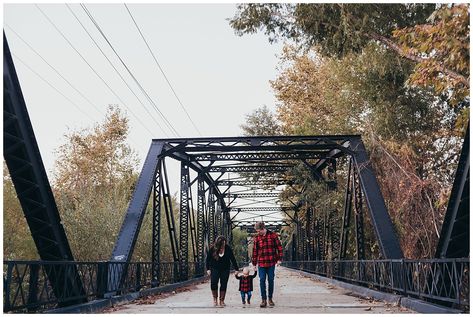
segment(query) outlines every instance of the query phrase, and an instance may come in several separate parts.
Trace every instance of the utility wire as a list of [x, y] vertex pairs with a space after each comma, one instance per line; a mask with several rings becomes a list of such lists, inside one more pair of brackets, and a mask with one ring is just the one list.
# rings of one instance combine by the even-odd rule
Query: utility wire
[[12, 32], [27, 46], [39, 57], [59, 76], [73, 89], [81, 96], [91, 105], [102, 115], [104, 114], [100, 109], [99, 110], [95, 104], [94, 104], [80, 91], [68, 80], [54, 67], [39, 53], [22, 37], [13, 29], [8, 25], [4, 25]]
[[36, 4], [35, 5], [38, 9], [49, 22], [60, 34], [66, 41], [82, 59], [89, 67], [94, 73], [106, 86], [112, 93], [133, 115], [144, 128], [149, 132], [152, 137], [154, 137], [153, 132], [150, 130], [148, 128], [139, 118], [115, 92], [97, 72], [84, 57], [73, 45], [67, 38], [52, 21], [40, 7]]
[[93, 121], [94, 121], [94, 117], [93, 119], [88, 113], [83, 111], [79, 105], [78, 105], [55, 87], [48, 81], [38, 73], [34, 70], [25, 62], [23, 60], [13, 53], [11, 54], [17, 59], [26, 67], [37, 76], [53, 89], [58, 93], [61, 95], [73, 105], [77, 108], [77, 110], [89, 118]]
[[160, 71], [164, 77], [167, 83], [177, 100], [183, 110], [192, 124], [193, 126], [199, 134], [200, 135], [202, 135], [186, 109], [172, 86], [165, 73], [158, 61], [155, 55], [151, 49], [141, 30], [133, 16], [126, 3], [123, 4], [126, 8], [137, 29], [146, 45], [154, 60]]
[[85, 5], [86, 4], [81, 4], [81, 6], [97, 29], [102, 36], [115, 54], [127, 71], [132, 78], [146, 97], [150, 103], [160, 115], [165, 122], [168, 127], [175, 135], [179, 137], [180, 135], [166, 117], [159, 109], [146, 91], [133, 74], [130, 69], [117, 52], [92, 15]]
[[168, 135], [157, 121], [152, 115], [144, 104], [120, 73], [107, 56], [89, 32], [70, 7], [66, 2], [66, 5], [71, 13], [84, 30], [95, 45], [106, 59], [111, 66], [115, 71], [133, 95], [135, 96], [138, 101], [150, 116], [162, 132], [167, 136], [169, 136]]

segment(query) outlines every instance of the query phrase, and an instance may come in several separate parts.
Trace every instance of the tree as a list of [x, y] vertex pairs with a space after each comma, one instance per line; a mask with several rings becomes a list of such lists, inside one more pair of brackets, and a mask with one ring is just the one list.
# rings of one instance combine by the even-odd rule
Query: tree
[[[452, 130], [457, 114], [454, 109], [435, 96], [433, 91], [420, 87], [411, 87], [404, 85], [414, 66], [393, 52], [371, 42], [358, 53], [350, 53], [341, 58], [321, 57], [316, 48], [303, 52], [294, 47], [286, 47], [281, 58], [280, 75], [271, 83], [277, 99], [277, 114], [284, 134], [318, 135], [323, 134], [362, 134], [392, 218], [400, 234], [402, 247], [407, 257], [427, 257], [432, 255], [446, 204], [445, 194], [449, 189], [455, 169], [454, 165], [461, 143]], [[303, 199], [314, 202], [318, 210], [324, 210], [320, 204], [327, 200], [340, 201], [335, 191], [331, 197], [311, 178], [296, 170], [293, 175], [300, 188], [306, 188]], [[338, 170], [340, 176], [347, 175], [344, 167], [339, 165]], [[376, 247], [371, 251], [376, 255]]]
[[5, 162], [4, 161], [3, 170], [3, 254], [4, 260], [38, 260], [39, 258], [33, 239], [19, 201]]
[[392, 35], [399, 45], [399, 54], [409, 56], [418, 63], [408, 81], [410, 85], [433, 86], [438, 94], [447, 93], [452, 94], [451, 101], [455, 106], [469, 96], [469, 4], [460, 4], [458, 5], [444, 5], [429, 17], [429, 24], [422, 24], [395, 30]]
[[250, 114], [246, 115], [245, 123], [240, 126], [243, 131], [244, 135], [249, 136], [263, 136], [280, 135], [280, 126], [274, 114], [270, 111], [266, 105], [263, 106], [255, 110]]
[[299, 4], [246, 4], [238, 5], [238, 12], [229, 22], [239, 36], [248, 33], [254, 33], [261, 29], [268, 35], [270, 41], [275, 41], [280, 38], [288, 39], [303, 43], [306, 47], [319, 46], [324, 55], [341, 57], [351, 52], [358, 52], [372, 40], [378, 40], [389, 39], [393, 30], [422, 23], [435, 10], [435, 5], [431, 4], [345, 4], [341, 3], [329, 4], [312, 4], [303, 3]]
[[[244, 4], [238, 6], [238, 12], [229, 22], [238, 35], [264, 30], [271, 42], [281, 38], [301, 43], [306, 48], [316, 46], [322, 55], [339, 58], [351, 53], [358, 53], [372, 41], [380, 43], [394, 52], [409, 60], [420, 64], [412, 78], [412, 82], [424, 82], [426, 78], [435, 83], [439, 91], [445, 91], [441, 88], [459, 88], [458, 98], [468, 96], [469, 84], [469, 20], [468, 5], [454, 6], [451, 10], [444, 6], [434, 13], [435, 4], [337, 4]], [[426, 19], [432, 14], [433, 26], [424, 25]], [[425, 54], [441, 48], [438, 54]], [[441, 79], [431, 76], [442, 73]]]
[[137, 165], [137, 158], [135, 153], [126, 142], [128, 131], [128, 120], [117, 107], [110, 107], [103, 122], [88, 130], [84, 129], [66, 134], [66, 142], [59, 148], [54, 173], [54, 191], [64, 225], [75, 259], [80, 260], [105, 260], [109, 258], [137, 179], [137, 174], [135, 170]]

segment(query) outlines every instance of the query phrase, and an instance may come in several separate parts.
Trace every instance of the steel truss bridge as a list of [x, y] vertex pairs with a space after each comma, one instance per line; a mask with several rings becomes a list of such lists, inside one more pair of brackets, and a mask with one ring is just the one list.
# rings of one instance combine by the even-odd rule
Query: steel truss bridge
[[[5, 36], [4, 36], [4, 156], [22, 208], [40, 257], [40, 261], [4, 261], [4, 311], [39, 311], [52, 307], [64, 307], [98, 299], [187, 280], [204, 274], [204, 261], [208, 247], [218, 235], [224, 235], [232, 243], [234, 229], [239, 228], [251, 234], [255, 220], [263, 219], [271, 230], [292, 233], [284, 252], [284, 265], [361, 285], [373, 287], [389, 292], [400, 292], [447, 306], [464, 307], [469, 305], [469, 139], [467, 131], [435, 259], [425, 260], [404, 260], [397, 233], [391, 220], [361, 137], [357, 135], [307, 136], [278, 136], [154, 139], [150, 146], [109, 261], [103, 262], [78, 262], [74, 260], [44, 168]], [[327, 193], [344, 188], [343, 208], [321, 210], [302, 198], [306, 187], [294, 178], [292, 171], [302, 166], [312, 180], [324, 185]], [[130, 262], [148, 204], [152, 200], [152, 239], [151, 262]], [[161, 262], [162, 230], [168, 231], [172, 254], [172, 262]], [[379, 248], [378, 257], [367, 258], [367, 231]], [[178, 206], [172, 199], [171, 180], [179, 180]], [[169, 174], [168, 161], [178, 162], [180, 172], [177, 176]], [[282, 199], [283, 191], [291, 189], [292, 199]], [[173, 211], [177, 208], [179, 212], [176, 220]]]

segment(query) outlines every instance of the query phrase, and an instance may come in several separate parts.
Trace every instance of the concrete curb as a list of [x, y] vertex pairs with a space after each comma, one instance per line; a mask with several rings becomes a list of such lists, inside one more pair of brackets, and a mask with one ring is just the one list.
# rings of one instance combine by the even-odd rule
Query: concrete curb
[[398, 295], [390, 294], [374, 290], [364, 287], [324, 277], [319, 275], [285, 267], [287, 269], [295, 273], [298, 273], [304, 276], [308, 277], [337, 286], [347, 289], [353, 292], [354, 294], [365, 297], [371, 297], [375, 299], [384, 301], [388, 303], [396, 305], [413, 310], [419, 313], [437, 313], [441, 314], [464, 313], [463, 311], [451, 308], [441, 306], [431, 303], [426, 302], [421, 300], [403, 296], [404, 295]]
[[430, 303], [417, 299], [407, 297], [403, 297], [401, 300], [401, 306], [415, 311], [420, 313], [424, 313], [447, 314], [451, 314], [455, 313], [459, 314], [464, 313], [463, 311], [437, 305]]
[[96, 300], [83, 304], [49, 310], [44, 312], [53, 314], [60, 313], [93, 313], [106, 308], [119, 304], [127, 303], [144, 296], [154, 295], [158, 293], [167, 292], [172, 291], [178, 288], [187, 286], [207, 280], [209, 278], [205, 275], [204, 277], [196, 278], [187, 281], [166, 285], [159, 287], [147, 289], [140, 291], [127, 294], [123, 295], [116, 296], [109, 298]]

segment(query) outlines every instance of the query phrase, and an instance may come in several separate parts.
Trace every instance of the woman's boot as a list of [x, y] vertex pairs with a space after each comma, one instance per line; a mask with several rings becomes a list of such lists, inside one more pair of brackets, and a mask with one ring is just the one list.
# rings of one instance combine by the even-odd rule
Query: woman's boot
[[225, 306], [225, 301], [224, 303], [226, 291], [222, 291], [221, 289], [220, 294], [220, 306]]
[[218, 294], [217, 290], [212, 290], [213, 299], [214, 303], [214, 306], [218, 306], [218, 301], [217, 303], [218, 298]]

